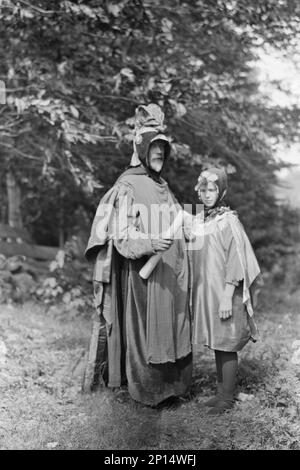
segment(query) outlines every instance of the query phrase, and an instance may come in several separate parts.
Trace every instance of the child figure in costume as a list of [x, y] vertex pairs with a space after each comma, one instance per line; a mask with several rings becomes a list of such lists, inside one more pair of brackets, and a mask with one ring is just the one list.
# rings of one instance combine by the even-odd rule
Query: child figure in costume
[[194, 348], [203, 344], [214, 350], [217, 374], [217, 395], [205, 404], [210, 407], [209, 414], [219, 414], [233, 407], [238, 360], [237, 352], [241, 350], [251, 338], [255, 342], [256, 328], [253, 318], [253, 313], [250, 290], [260, 271], [256, 258], [248, 238], [236, 213], [224, 205], [223, 200], [227, 190], [227, 177], [225, 171], [219, 168], [211, 168], [202, 172], [199, 177], [195, 189], [198, 193], [200, 201], [204, 204], [204, 220], [201, 232], [201, 249], [190, 251], [193, 289], [192, 294], [193, 328], [192, 341]]

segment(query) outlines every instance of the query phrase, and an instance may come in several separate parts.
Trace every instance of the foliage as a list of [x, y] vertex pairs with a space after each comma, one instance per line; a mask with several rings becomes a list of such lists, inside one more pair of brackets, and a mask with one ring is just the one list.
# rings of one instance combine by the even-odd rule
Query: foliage
[[25, 258], [24, 256], [18, 255], [7, 257], [0, 253], [0, 304], [10, 303], [14, 302], [17, 303], [22, 303], [30, 298], [34, 293], [36, 289], [36, 282], [35, 278], [32, 274], [32, 270], [30, 266], [24, 264]]
[[[0, 175], [1, 201], [5, 203], [3, 192], [5, 170], [13, 168], [22, 186], [24, 219], [36, 236], [43, 229], [43, 243], [58, 243], [59, 231], [63, 230], [65, 239], [75, 230], [71, 214], [82, 203], [87, 214], [91, 214], [99, 198], [118, 176], [129, 160], [132, 137], [132, 117], [137, 104], [155, 102], [163, 106], [173, 141], [173, 157], [165, 175], [181, 202], [195, 202], [193, 186], [202, 165], [220, 163], [232, 170], [230, 203], [241, 212], [241, 217], [256, 244], [262, 243], [265, 249], [285, 239], [284, 233], [279, 241], [265, 232], [271, 225], [277, 228], [278, 218], [272, 187], [276, 182], [275, 172], [280, 166], [273, 158], [274, 145], [282, 138], [291, 140], [299, 138], [299, 111], [296, 106], [291, 109], [274, 108], [260, 92], [255, 67], [257, 48], [269, 45], [292, 53], [299, 37], [299, 2], [295, 0], [231, 1], [193, 0], [189, 2], [152, 0], [55, 1], [3, 0], [0, 5], [0, 18], [2, 22], [2, 37], [0, 74], [7, 86], [7, 104], [0, 109], [1, 171]], [[262, 232], [257, 239], [256, 228]]]
[[36, 298], [51, 306], [57, 304], [61, 304], [65, 311], [76, 313], [88, 313], [93, 307], [93, 303], [91, 293], [91, 271], [85, 262], [80, 258], [76, 254], [77, 239], [73, 236], [72, 240], [65, 245], [64, 249], [59, 250], [55, 259], [50, 263], [48, 276], [41, 280], [35, 294]]

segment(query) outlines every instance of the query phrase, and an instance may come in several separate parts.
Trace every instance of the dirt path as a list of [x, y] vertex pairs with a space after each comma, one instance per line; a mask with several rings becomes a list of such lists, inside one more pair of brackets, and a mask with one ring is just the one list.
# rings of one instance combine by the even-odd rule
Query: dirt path
[[299, 368], [300, 344], [294, 342], [300, 338], [300, 299], [292, 307], [285, 305], [278, 306], [277, 311], [269, 312], [260, 317], [261, 342], [254, 344], [249, 344], [241, 355], [239, 378], [240, 391], [244, 394], [233, 410], [223, 416], [208, 418], [203, 403], [212, 392], [214, 380], [213, 356], [210, 352], [202, 353], [195, 358], [194, 378], [192, 396], [175, 409], [153, 410], [135, 403], [128, 398], [127, 393], [106, 391], [89, 395], [82, 395], [80, 391], [84, 362], [90, 331], [90, 321], [77, 317], [72, 318], [56, 310], [45, 312], [40, 306], [27, 304], [23, 307], [0, 306], [0, 449], [300, 449], [300, 373]]

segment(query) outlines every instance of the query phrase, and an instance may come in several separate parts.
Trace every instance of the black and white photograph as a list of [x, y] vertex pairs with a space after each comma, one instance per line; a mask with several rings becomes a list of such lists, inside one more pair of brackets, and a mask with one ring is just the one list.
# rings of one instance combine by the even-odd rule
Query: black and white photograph
[[300, 451], [300, 0], [0, 0], [0, 450], [101, 450], [100, 464], [134, 467], [142, 465], [184, 465], [199, 468], [203, 451]]

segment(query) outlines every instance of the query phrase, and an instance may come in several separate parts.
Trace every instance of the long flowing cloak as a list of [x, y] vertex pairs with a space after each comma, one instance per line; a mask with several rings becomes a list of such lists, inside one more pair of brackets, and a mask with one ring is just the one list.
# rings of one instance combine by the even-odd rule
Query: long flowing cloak
[[[191, 328], [188, 293], [188, 262], [184, 239], [175, 240], [171, 248], [164, 253], [159, 263], [146, 282], [139, 275], [140, 270], [150, 256], [154, 253], [148, 233], [149, 227], [149, 210], [151, 206], [164, 204], [164, 207], [174, 207], [174, 198], [166, 182], [157, 183], [141, 169], [125, 172], [110, 191], [101, 200], [94, 220], [86, 253], [87, 258], [95, 260], [94, 278], [95, 294], [95, 303], [101, 325], [102, 334], [99, 343], [97, 363], [98, 369], [94, 377], [104, 381], [109, 387], [117, 387], [127, 381], [129, 392], [134, 399], [149, 405], [155, 405], [169, 397], [184, 394], [190, 385], [192, 361], [191, 352]], [[157, 219], [152, 217], [151, 230], [152, 236], [158, 230]], [[137, 208], [148, 208], [148, 212]]]
[[[202, 238], [201, 249], [189, 252], [192, 274], [192, 295], [193, 329], [192, 340], [194, 347], [203, 344], [215, 350], [232, 351], [240, 351], [250, 339], [256, 340], [258, 332], [253, 317], [252, 297], [251, 292], [259, 275], [260, 271], [257, 261], [249, 240], [238, 218], [231, 210], [204, 223], [202, 229]], [[236, 286], [233, 298], [233, 308], [232, 315], [229, 319], [223, 320], [219, 318], [218, 310], [226, 282], [231, 283]]]

